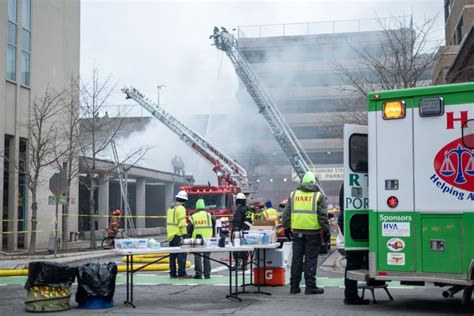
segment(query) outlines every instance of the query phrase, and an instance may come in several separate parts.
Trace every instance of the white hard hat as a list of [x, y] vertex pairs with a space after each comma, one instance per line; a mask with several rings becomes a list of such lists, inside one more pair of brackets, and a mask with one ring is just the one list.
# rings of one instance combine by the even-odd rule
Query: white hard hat
[[187, 202], [188, 198], [188, 195], [186, 191], [182, 190], [180, 191], [179, 191], [175, 197], [178, 198], [183, 199], [181, 200], [186, 200]]
[[236, 197], [237, 200], [246, 200], [246, 196], [242, 193], [238, 193]]

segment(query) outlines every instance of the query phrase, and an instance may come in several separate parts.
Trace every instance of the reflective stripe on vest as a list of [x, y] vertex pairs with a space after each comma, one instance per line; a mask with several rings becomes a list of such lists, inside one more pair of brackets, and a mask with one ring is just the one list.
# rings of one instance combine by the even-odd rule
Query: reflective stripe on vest
[[212, 219], [210, 214], [205, 211], [200, 211], [194, 214], [189, 218], [194, 227], [193, 231], [192, 238], [196, 238], [196, 237], [199, 233], [204, 238], [210, 238], [213, 236], [212, 225]]
[[298, 190], [291, 193], [291, 197], [290, 201], [291, 205], [291, 229], [312, 230], [316, 230], [320, 229], [320, 224], [319, 224], [317, 211], [319, 198], [320, 198], [321, 194], [320, 192], [306, 192]]
[[276, 210], [272, 208], [267, 208], [269, 209], [264, 210], [264, 216], [266, 220], [276, 220], [278, 219], [278, 215]]

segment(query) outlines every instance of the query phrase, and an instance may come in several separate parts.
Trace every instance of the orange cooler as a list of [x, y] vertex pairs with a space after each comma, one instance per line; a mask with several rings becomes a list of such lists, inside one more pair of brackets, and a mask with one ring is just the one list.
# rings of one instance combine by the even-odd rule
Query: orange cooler
[[[257, 285], [260, 279], [260, 286], [261, 285], [284, 286], [285, 282], [286, 267], [266, 267], [265, 272], [263, 268], [253, 268], [253, 283]], [[258, 276], [260, 276], [259, 280]]]

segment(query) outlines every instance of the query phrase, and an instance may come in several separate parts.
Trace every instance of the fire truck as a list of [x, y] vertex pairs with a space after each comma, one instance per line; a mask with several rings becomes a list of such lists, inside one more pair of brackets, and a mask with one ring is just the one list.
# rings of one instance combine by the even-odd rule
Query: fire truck
[[450, 85], [425, 87], [369, 93], [368, 98], [368, 126], [346, 125], [344, 131], [344, 194], [345, 218], [344, 233], [346, 251], [357, 250], [368, 251], [368, 267], [364, 270], [351, 271], [347, 277], [357, 280], [395, 280], [408, 285], [433, 284], [445, 288], [442, 295], [449, 298], [462, 291], [463, 304], [471, 301], [474, 282], [474, 82]]
[[184, 143], [205, 160], [212, 165], [212, 170], [217, 174], [218, 186], [204, 185], [183, 186], [179, 189], [184, 190], [188, 193], [189, 200], [186, 205], [188, 214], [194, 211], [195, 206], [197, 199], [202, 198], [204, 199], [209, 212], [219, 217], [231, 217], [235, 208], [233, 203], [235, 195], [240, 192], [251, 193], [256, 189], [248, 181], [246, 170], [239, 164], [221, 150], [212, 144], [198, 133], [187, 126], [159, 105], [144, 96], [138, 89], [131, 87], [122, 88], [122, 92], [126, 94], [127, 99], [132, 99], [145, 109], [172, 131], [179, 136], [180, 140]]

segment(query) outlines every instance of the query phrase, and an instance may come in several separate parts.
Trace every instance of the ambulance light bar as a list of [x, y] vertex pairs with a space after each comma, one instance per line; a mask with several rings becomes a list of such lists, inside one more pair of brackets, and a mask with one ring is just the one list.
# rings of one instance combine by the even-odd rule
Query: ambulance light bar
[[402, 119], [405, 118], [406, 109], [405, 102], [406, 101], [390, 101], [388, 102], [384, 102], [383, 105], [383, 118], [386, 120], [398, 119]]

